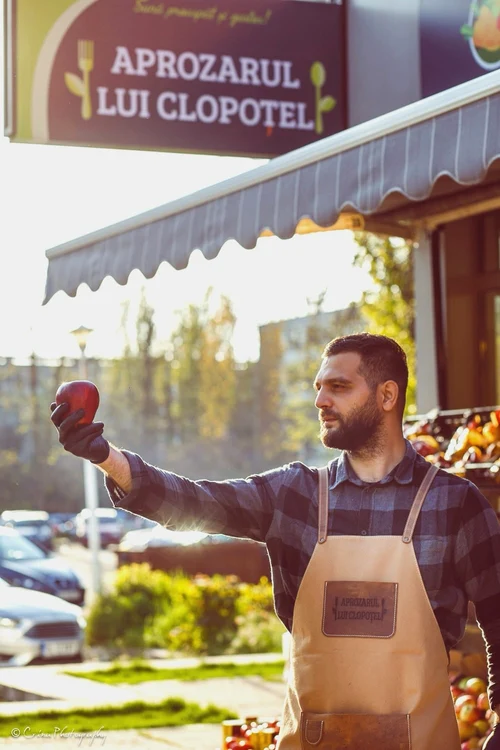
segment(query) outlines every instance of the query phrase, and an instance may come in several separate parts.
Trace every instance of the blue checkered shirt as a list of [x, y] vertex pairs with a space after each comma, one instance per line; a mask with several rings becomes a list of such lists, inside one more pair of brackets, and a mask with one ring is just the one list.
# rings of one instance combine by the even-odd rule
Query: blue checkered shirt
[[[296, 462], [244, 479], [194, 481], [150, 465], [134, 453], [123, 451], [130, 464], [132, 475], [132, 490], [126, 495], [107, 478], [107, 488], [114, 505], [177, 530], [192, 529], [252, 539], [266, 544], [271, 566], [276, 614], [291, 631], [295, 598], [317, 540], [318, 514], [318, 470]], [[495, 512], [482, 494], [471, 482], [439, 470], [417, 520], [413, 543], [422, 578], [447, 649], [454, 647], [464, 634], [469, 600], [474, 602], [478, 621], [485, 640], [490, 672], [490, 695], [493, 705], [500, 703], [500, 526]], [[382, 481], [369, 483], [360, 480], [352, 469], [345, 453], [330, 462], [329, 535], [402, 535], [414, 497], [429, 465], [406, 440], [406, 452], [401, 462]]]

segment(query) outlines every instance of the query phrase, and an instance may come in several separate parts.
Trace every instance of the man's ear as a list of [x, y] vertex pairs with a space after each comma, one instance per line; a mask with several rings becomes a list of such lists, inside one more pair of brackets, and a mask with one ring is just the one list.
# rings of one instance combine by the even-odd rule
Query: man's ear
[[395, 409], [398, 401], [399, 393], [399, 389], [398, 385], [395, 381], [389, 380], [379, 385], [380, 393], [381, 403], [383, 410], [389, 412]]

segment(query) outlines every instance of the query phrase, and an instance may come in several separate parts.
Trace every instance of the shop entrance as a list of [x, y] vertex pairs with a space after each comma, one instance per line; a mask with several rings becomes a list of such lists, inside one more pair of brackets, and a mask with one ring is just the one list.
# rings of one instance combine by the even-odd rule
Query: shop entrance
[[442, 325], [445, 356], [440, 358], [444, 371], [441, 408], [450, 409], [470, 408], [500, 404], [500, 212], [499, 210], [449, 223], [442, 228], [440, 234], [440, 258]]

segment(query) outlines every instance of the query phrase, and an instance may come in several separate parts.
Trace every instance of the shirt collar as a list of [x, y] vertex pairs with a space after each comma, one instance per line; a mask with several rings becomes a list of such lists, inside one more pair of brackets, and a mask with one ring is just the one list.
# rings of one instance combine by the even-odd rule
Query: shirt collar
[[[406, 447], [404, 457], [396, 467], [377, 484], [386, 484], [390, 482], [394, 479], [400, 485], [412, 483], [413, 475], [415, 461], [417, 454], [410, 442], [405, 440]], [[335, 489], [343, 482], [348, 481], [357, 485], [364, 485], [369, 483], [363, 482], [357, 475], [353, 469], [348, 459], [347, 453], [343, 451], [338, 460], [335, 477], [330, 486], [331, 489]]]

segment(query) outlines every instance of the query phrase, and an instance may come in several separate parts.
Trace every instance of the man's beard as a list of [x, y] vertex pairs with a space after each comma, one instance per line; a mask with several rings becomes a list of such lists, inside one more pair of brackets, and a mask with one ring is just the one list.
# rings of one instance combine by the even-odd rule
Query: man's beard
[[[344, 417], [332, 411], [322, 410], [319, 416], [321, 421], [320, 438], [324, 446], [355, 453], [363, 452], [367, 448], [375, 448], [379, 441], [380, 435], [380, 429], [383, 417], [377, 406], [375, 394], [372, 394], [364, 405], [354, 409]], [[324, 425], [324, 418], [337, 419], [337, 426], [329, 428]]]

